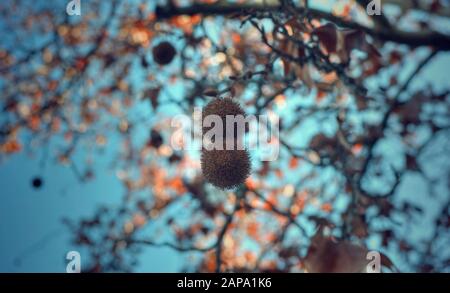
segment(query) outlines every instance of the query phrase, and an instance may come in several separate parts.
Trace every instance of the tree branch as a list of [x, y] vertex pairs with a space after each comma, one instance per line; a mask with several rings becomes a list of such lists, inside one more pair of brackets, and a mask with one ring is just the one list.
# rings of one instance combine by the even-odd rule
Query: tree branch
[[222, 262], [221, 254], [222, 252], [222, 243], [227, 230], [233, 220], [234, 214], [236, 210], [235, 210], [230, 214], [226, 216], [226, 221], [219, 233], [215, 247], [216, 253], [216, 273], [220, 273], [220, 269]]
[[[317, 9], [297, 7], [298, 13], [306, 13], [315, 18], [319, 18], [327, 20], [336, 24], [342, 27], [355, 29], [363, 31], [375, 38], [384, 41], [390, 41], [407, 45], [411, 47], [431, 46], [438, 50], [446, 51], [450, 49], [450, 36], [435, 32], [408, 32], [396, 29], [391, 27], [387, 28], [370, 28], [356, 22], [348, 21], [329, 13]], [[200, 14], [205, 16], [218, 15], [231, 15], [235, 16], [249, 14], [247, 13], [283, 12], [281, 4], [277, 1], [268, 1], [263, 3], [251, 4], [247, 3], [241, 4], [222, 4], [216, 5], [194, 4], [187, 7], [163, 6], [157, 6], [155, 13], [157, 18], [161, 20], [180, 15], [195, 15]]]
[[[399, 106], [403, 104], [399, 99], [401, 94], [406, 90], [407, 90], [410, 84], [418, 74], [429, 62], [432, 59], [437, 55], [437, 51], [433, 51], [430, 55], [421, 62], [399, 90], [394, 98], [393, 102], [392, 102], [390, 107], [384, 115], [381, 123], [379, 128], [383, 133], [387, 125], [388, 121], [391, 115], [396, 109]], [[362, 187], [362, 180], [368, 168], [373, 157], [374, 148], [378, 141], [379, 141], [380, 137], [375, 137], [370, 143], [368, 147], [368, 154], [361, 171], [358, 181], [359, 190], [363, 190]]]
[[214, 247], [213, 245], [205, 247], [196, 247], [192, 246], [190, 247], [178, 246], [174, 244], [167, 242], [158, 243], [148, 239], [128, 239], [125, 241], [129, 244], [138, 244], [147, 245], [155, 247], [166, 247], [171, 248], [178, 251], [183, 252], [195, 251], [202, 252], [206, 252], [213, 249]]

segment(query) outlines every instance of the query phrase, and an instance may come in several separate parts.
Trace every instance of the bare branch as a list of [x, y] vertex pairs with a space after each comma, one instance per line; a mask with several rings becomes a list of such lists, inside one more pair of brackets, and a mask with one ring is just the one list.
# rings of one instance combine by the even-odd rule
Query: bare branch
[[[385, 41], [390, 41], [408, 45], [412, 47], [428, 46], [432, 46], [437, 50], [447, 51], [450, 50], [450, 36], [442, 34], [438, 32], [407, 32], [390, 27], [372, 28], [367, 27], [356, 22], [348, 21], [329, 13], [316, 9], [299, 7], [297, 9], [298, 13], [305, 13], [315, 18], [325, 19], [343, 27], [361, 30], [375, 38]], [[263, 3], [257, 4], [250, 4], [210, 5], [196, 4], [186, 7], [179, 8], [172, 6], [164, 7], [158, 6], [156, 10], [156, 15], [158, 19], [164, 19], [180, 15], [195, 15], [200, 14], [205, 16], [218, 15], [232, 15], [234, 16], [246, 14], [250, 12], [255, 13], [263, 13], [267, 12], [282, 13], [282, 5], [276, 1], [271, 1], [270, 4]]]

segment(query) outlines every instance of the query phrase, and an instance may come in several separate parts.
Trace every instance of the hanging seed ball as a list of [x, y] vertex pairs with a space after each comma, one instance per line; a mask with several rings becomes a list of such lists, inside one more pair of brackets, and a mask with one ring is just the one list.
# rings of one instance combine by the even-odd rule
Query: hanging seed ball
[[[208, 103], [205, 107], [202, 112], [202, 118], [204, 119], [209, 115], [217, 115], [221, 118], [224, 132], [223, 141], [225, 141], [226, 129], [226, 116], [229, 115], [238, 116], [236, 115], [241, 115], [245, 116], [245, 112], [242, 108], [237, 102], [230, 98], [217, 98]], [[214, 125], [210, 127], [203, 127], [203, 135], [210, 129], [214, 128]], [[234, 138], [238, 137], [237, 136], [237, 130], [235, 125]]]
[[[236, 149], [230, 150], [225, 149], [226, 139], [233, 139], [236, 146], [236, 139], [242, 139], [237, 137], [237, 130], [235, 125], [234, 137], [225, 139], [226, 129], [226, 115], [243, 115], [245, 118], [245, 112], [237, 102], [230, 98], [223, 99], [215, 99], [206, 105], [202, 112], [203, 119], [209, 115], [218, 115], [221, 119], [223, 124], [224, 136], [223, 142], [224, 144], [223, 150], [218, 150], [214, 149], [210, 150], [203, 148], [201, 155], [201, 166], [203, 175], [208, 182], [221, 189], [229, 189], [234, 188], [243, 183], [250, 174], [251, 166], [249, 153], [245, 150], [240, 150]], [[203, 135], [216, 125], [210, 127], [203, 127]]]
[[249, 153], [245, 150], [210, 150], [210, 151], [203, 149], [201, 156], [201, 166], [203, 174], [206, 180], [215, 186], [222, 189], [229, 189], [234, 188], [245, 182], [246, 178], [249, 176], [251, 167]]
[[156, 45], [152, 50], [153, 58], [156, 63], [160, 65], [166, 65], [170, 63], [173, 59], [176, 54], [176, 50], [172, 44], [166, 41], [164, 41]]

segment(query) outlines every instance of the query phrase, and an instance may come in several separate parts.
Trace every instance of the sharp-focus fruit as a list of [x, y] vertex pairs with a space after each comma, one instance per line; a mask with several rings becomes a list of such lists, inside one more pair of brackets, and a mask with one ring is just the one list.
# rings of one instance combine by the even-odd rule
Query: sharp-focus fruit
[[[239, 104], [230, 98], [215, 99], [206, 105], [202, 112], [203, 120], [209, 115], [217, 115], [221, 118], [223, 126], [223, 150], [211, 149], [213, 150], [202, 149], [201, 160], [201, 165], [203, 174], [206, 180], [215, 186], [222, 189], [229, 189], [234, 188], [243, 183], [249, 175], [251, 169], [250, 156], [247, 150], [242, 150], [236, 149], [237, 140], [243, 138], [237, 136], [237, 130], [235, 126], [234, 136], [225, 139], [226, 121], [226, 115], [234, 115], [232, 116], [240, 115], [245, 116], [245, 113]], [[235, 149], [229, 150], [225, 150], [226, 140], [234, 140]], [[202, 127], [203, 135], [212, 128], [210, 127]]]
[[206, 180], [217, 187], [223, 189], [230, 189], [236, 187], [244, 182], [249, 175], [251, 167], [249, 153], [245, 150], [210, 150], [210, 151], [203, 149], [201, 156], [201, 165], [203, 174]]
[[[223, 127], [223, 140], [225, 143], [226, 127], [226, 116], [231, 115], [235, 116], [240, 115], [245, 116], [245, 113], [241, 106], [231, 98], [222, 98], [224, 99], [217, 98], [208, 103], [205, 107], [202, 112], [202, 116], [204, 120], [208, 115], [217, 115], [221, 118]], [[203, 135], [209, 130], [215, 126], [210, 127], [203, 127]], [[237, 130], [235, 125], [234, 134], [234, 139], [238, 138], [237, 137]]]

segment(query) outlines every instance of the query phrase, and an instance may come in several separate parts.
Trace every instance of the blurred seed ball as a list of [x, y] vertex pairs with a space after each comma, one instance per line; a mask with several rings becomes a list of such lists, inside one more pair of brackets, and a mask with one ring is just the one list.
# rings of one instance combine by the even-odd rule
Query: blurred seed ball
[[203, 149], [201, 155], [201, 164], [202, 172], [206, 180], [215, 186], [222, 189], [232, 189], [245, 182], [246, 178], [249, 176], [251, 168], [250, 157], [246, 150], [209, 150]]
[[157, 130], [153, 129], [152, 129], [150, 134], [150, 138], [148, 143], [151, 147], [152, 146], [157, 149], [163, 144], [163, 138], [160, 133]]
[[38, 189], [42, 187], [43, 183], [43, 180], [39, 177], [34, 177], [31, 182], [32, 186], [34, 189]]
[[160, 65], [166, 65], [170, 63], [173, 59], [176, 54], [176, 50], [172, 44], [166, 41], [164, 41], [156, 45], [152, 50], [153, 58], [156, 63]]
[[[212, 115], [216, 115], [220, 117], [222, 121], [223, 131], [223, 141], [225, 141], [226, 129], [226, 116], [231, 115], [235, 116], [240, 115], [245, 116], [245, 113], [241, 106], [236, 101], [231, 98], [215, 98], [205, 106], [202, 112], [202, 118], [204, 122], [207, 116]], [[211, 127], [206, 127], [204, 126], [202, 130], [204, 134], [211, 129], [215, 127], [213, 123]], [[235, 124], [234, 134], [234, 138], [237, 138], [237, 125]]]

